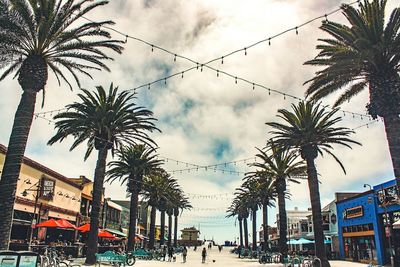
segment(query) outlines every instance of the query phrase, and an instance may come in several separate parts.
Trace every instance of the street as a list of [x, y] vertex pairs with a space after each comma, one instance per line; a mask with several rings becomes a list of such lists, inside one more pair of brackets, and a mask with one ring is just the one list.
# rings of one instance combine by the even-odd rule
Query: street
[[[208, 265], [208, 266], [223, 267], [262, 266], [284, 266], [280, 264], [270, 264], [260, 265], [257, 260], [245, 259], [238, 259], [237, 255], [229, 253], [229, 248], [224, 248], [220, 254], [216, 246], [214, 248], [208, 251], [207, 259], [205, 264], [201, 264], [201, 248], [198, 248], [196, 252], [194, 252], [192, 247], [188, 252], [187, 261], [185, 264], [189, 267], [198, 267]], [[182, 256], [178, 255], [175, 262], [152, 261], [138, 260], [134, 266], [140, 267], [143, 266], [181, 266], [185, 263], [182, 262]], [[356, 263], [341, 261], [332, 261], [331, 264], [332, 267], [356, 267], [367, 266], [367, 264]]]

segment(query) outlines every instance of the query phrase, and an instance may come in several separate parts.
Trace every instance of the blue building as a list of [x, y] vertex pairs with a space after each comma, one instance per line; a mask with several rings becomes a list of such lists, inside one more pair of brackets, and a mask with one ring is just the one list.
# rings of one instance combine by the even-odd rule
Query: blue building
[[[400, 265], [400, 230], [393, 230], [391, 225], [400, 219], [400, 206], [397, 201], [397, 193], [394, 179], [388, 182], [375, 186], [368, 191], [353, 196], [346, 199], [337, 200], [338, 226], [338, 231], [340, 251], [341, 258], [351, 261], [380, 264], [384, 264], [390, 262], [390, 251], [389, 240], [392, 245], [393, 256], [397, 251], [396, 260]], [[387, 221], [385, 214], [387, 214]]]

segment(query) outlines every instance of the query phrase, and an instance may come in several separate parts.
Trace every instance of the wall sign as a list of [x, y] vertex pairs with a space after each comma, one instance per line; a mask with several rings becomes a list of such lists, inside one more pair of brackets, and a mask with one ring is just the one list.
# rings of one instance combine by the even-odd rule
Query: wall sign
[[364, 215], [363, 212], [363, 206], [356, 206], [358, 207], [349, 208], [344, 210], [343, 214], [343, 218], [345, 219], [349, 219], [353, 218], [362, 217]]
[[40, 198], [43, 199], [48, 200], [52, 200], [54, 195], [55, 185], [55, 180], [50, 179], [45, 176], [42, 176], [41, 180], [40, 191]]
[[381, 189], [377, 191], [378, 200], [378, 204], [379, 206], [388, 205], [392, 205], [398, 203], [397, 187], [395, 186], [396, 185]]

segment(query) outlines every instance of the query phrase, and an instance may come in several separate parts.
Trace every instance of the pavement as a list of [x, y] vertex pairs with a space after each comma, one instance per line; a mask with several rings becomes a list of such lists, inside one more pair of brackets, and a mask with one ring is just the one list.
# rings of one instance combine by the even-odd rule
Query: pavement
[[[198, 248], [196, 252], [192, 250], [194, 248], [189, 249], [187, 257], [187, 262], [183, 263], [181, 254], [176, 256], [176, 262], [149, 260], [150, 261], [142, 260], [137, 260], [134, 267], [140, 267], [145, 266], [152, 267], [163, 266], [167, 267], [171, 266], [180, 267], [186, 266], [191, 267], [203, 267], [207, 266], [214, 267], [248, 267], [255, 266], [262, 267], [260, 266], [273, 267], [282, 267], [285, 265], [279, 264], [268, 264], [260, 265], [256, 259], [239, 259], [236, 254], [232, 254], [229, 252], [230, 248], [224, 248], [220, 254], [216, 246], [210, 250], [208, 252], [206, 263], [201, 263], [201, 248]], [[369, 266], [366, 264], [349, 262], [345, 261], [331, 261], [331, 267], [364, 267]], [[102, 266], [111, 266], [106, 264], [102, 264]], [[80, 263], [77, 259], [76, 263]]]

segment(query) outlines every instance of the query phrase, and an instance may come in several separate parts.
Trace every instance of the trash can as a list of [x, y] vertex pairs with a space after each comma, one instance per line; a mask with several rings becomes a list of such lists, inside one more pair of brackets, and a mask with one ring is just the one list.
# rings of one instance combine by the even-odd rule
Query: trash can
[[37, 267], [39, 262], [38, 263], [39, 254], [34, 252], [26, 251], [21, 252], [9, 251], [0, 251], [0, 267]]

